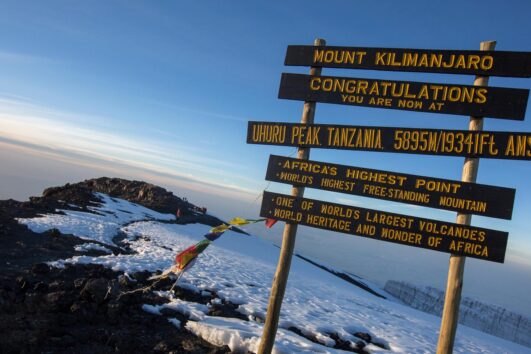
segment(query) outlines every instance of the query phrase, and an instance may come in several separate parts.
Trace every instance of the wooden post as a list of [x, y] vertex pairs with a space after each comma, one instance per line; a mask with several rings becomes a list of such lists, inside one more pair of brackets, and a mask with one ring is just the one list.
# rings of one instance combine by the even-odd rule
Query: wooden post
[[[464, 273], [465, 257], [452, 254], [449, 261], [449, 268], [446, 291], [438, 344], [437, 349], [437, 354], [452, 354], [458, 322], [459, 309], [463, 284]], [[462, 173], [462, 181], [475, 183], [476, 182], [479, 165], [479, 158], [465, 158]], [[483, 117], [470, 117], [469, 130], [474, 131], [479, 131], [483, 130]], [[457, 213], [457, 224], [470, 225], [472, 217], [470, 214]], [[486, 41], [480, 43], [480, 50], [485, 51], [491, 51], [495, 49], [496, 41]], [[476, 76], [473, 86], [488, 86], [488, 76]]]
[[[278, 263], [270, 294], [266, 318], [263, 333], [258, 352], [258, 354], [268, 354], [272, 351], [278, 326], [279, 317], [282, 303], [286, 288], [296, 238], [297, 224], [287, 222], [284, 229], [281, 249]], [[315, 112], [316, 103], [305, 101], [301, 120], [301, 124], [313, 124]], [[298, 148], [297, 159], [309, 160], [310, 148]], [[303, 197], [305, 188], [293, 186], [291, 195], [295, 197]], [[321, 73], [321, 67], [310, 67], [310, 75], [318, 77]], [[325, 39], [317, 39], [313, 42], [315, 46], [322, 46], [326, 45]]]

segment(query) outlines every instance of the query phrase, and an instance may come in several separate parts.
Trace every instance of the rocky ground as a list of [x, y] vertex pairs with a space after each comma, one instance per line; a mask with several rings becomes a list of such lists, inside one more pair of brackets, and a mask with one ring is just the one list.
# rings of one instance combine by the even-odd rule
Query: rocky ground
[[[82, 265], [68, 266], [64, 269], [50, 268], [45, 262], [66, 258], [80, 254], [74, 250], [74, 246], [86, 242], [74, 236], [64, 237], [56, 229], [39, 235], [16, 222], [16, 217], [31, 217], [59, 209], [72, 209], [69, 204], [75, 204], [85, 210], [98, 201], [91, 192], [100, 192], [131, 201], [161, 212], [174, 213], [179, 207], [184, 215], [179, 222], [200, 222], [211, 225], [218, 225], [222, 222], [215, 218], [197, 213], [195, 206], [158, 187], [143, 182], [104, 178], [99, 178], [61, 187], [46, 189], [41, 197], [32, 197], [27, 203], [10, 200], [0, 201], [0, 353], [130, 353], [135, 352], [150, 353], [223, 353], [231, 351], [227, 347], [217, 348], [168, 322], [168, 317], [176, 317], [185, 325], [186, 318], [177, 313], [160, 316], [151, 315], [142, 310], [141, 305], [145, 303], [155, 304], [167, 301], [149, 292], [138, 292], [122, 296], [126, 292], [148, 285], [148, 274], [136, 273], [130, 278], [102, 267], [93, 265]], [[211, 309], [215, 315], [234, 315], [234, 309], [228, 304]], [[199, 296], [179, 289], [179, 297], [188, 298]], [[157, 287], [164, 289], [170, 285], [160, 282]]]
[[[99, 256], [105, 254], [100, 251], [75, 251], [74, 247], [87, 241], [71, 235], [63, 235], [56, 228], [39, 234], [18, 223], [15, 218], [29, 218], [48, 213], [57, 213], [57, 209], [91, 212], [89, 207], [99, 205], [99, 198], [92, 193], [97, 192], [131, 201], [159, 212], [174, 214], [180, 208], [181, 216], [176, 223], [201, 223], [217, 227], [222, 221], [201, 212], [198, 207], [159, 187], [142, 182], [111, 178], [100, 178], [46, 189], [41, 197], [32, 197], [26, 202], [6, 200], [0, 202], [0, 353], [230, 353], [229, 347], [215, 347], [184, 329], [188, 319], [180, 313], [167, 308], [161, 310], [161, 315], [153, 315], [141, 309], [144, 304], [156, 305], [166, 303], [168, 299], [160, 297], [152, 291], [134, 291], [154, 284], [146, 279], [152, 274], [140, 273], [125, 275], [97, 265], [68, 265], [62, 269], [49, 266], [45, 263], [78, 255]], [[224, 301], [211, 301], [218, 296], [213, 292], [203, 295], [181, 288], [175, 288], [175, 296], [186, 301], [210, 305], [208, 315], [248, 319], [236, 310], [238, 306]], [[353, 333], [361, 340], [354, 346], [331, 334], [336, 343], [335, 348], [358, 353], [368, 354], [363, 348], [373, 340], [368, 333]], [[173, 283], [168, 279], [158, 283], [150, 290], [168, 290]], [[317, 339], [293, 327], [288, 329], [309, 340], [319, 344]], [[346, 275], [332, 272], [343, 279], [363, 288], [363, 284]], [[116, 254], [129, 252], [125, 249], [104, 245]], [[180, 329], [168, 321], [176, 318], [181, 324]], [[328, 271], [328, 269], [306, 259], [305, 260]]]

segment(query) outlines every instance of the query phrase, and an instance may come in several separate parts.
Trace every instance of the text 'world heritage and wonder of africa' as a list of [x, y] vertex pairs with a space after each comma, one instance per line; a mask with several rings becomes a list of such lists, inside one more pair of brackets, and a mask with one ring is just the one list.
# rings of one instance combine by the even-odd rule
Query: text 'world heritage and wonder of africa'
[[416, 247], [463, 255], [486, 260], [503, 263], [508, 234], [505, 232], [427, 219], [322, 201], [304, 198], [300, 198], [269, 192], [264, 192], [260, 216], [332, 231], [354, 235]]

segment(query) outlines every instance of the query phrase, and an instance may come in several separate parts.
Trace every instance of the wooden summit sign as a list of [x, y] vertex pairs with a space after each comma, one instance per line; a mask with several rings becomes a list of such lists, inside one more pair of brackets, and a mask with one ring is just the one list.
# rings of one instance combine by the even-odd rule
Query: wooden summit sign
[[[473, 214], [511, 219], [514, 189], [475, 184], [480, 158], [531, 160], [531, 132], [483, 132], [483, 117], [524, 120], [529, 90], [487, 86], [489, 76], [531, 77], [531, 52], [494, 52], [495, 41], [481, 42], [479, 51], [406, 49], [350, 47], [327, 47], [324, 40], [316, 39], [313, 46], [288, 46], [285, 65], [310, 66], [309, 75], [283, 73], [278, 98], [305, 101], [300, 124], [268, 122], [248, 122], [247, 143], [298, 147], [297, 159], [271, 156], [266, 179], [292, 185], [291, 196], [267, 192], [263, 194], [261, 216], [285, 221], [279, 259], [271, 290], [263, 334], [258, 354], [270, 354], [273, 347], [299, 224], [354, 235], [421, 248], [451, 253], [445, 300], [436, 354], [451, 354], [455, 338], [466, 256], [500, 263], [504, 261], [508, 233], [470, 226]], [[323, 148], [465, 157], [461, 182], [378, 170], [374, 170], [308, 160], [311, 147]], [[470, 116], [469, 130], [428, 129], [314, 124], [316, 102]], [[314, 188], [457, 211], [456, 223], [451, 223], [304, 198], [305, 187]], [[413, 71], [452, 74], [476, 74], [473, 85], [326, 76], [321, 76], [322, 67], [399, 71]]]
[[499, 231], [427, 219], [357, 207], [304, 198], [300, 198], [276, 193], [264, 192], [260, 216], [332, 231], [365, 237], [378, 240], [472, 257], [495, 262], [503, 263], [505, 255], [508, 233]]
[[369, 79], [361, 78], [322, 76], [316, 76], [282, 73], [278, 98], [297, 100], [370, 107], [460, 115], [467, 115], [518, 120], [524, 120], [529, 90], [497, 87], [483, 87], [462, 85]]
[[432, 155], [459, 156], [465, 157], [522, 160], [531, 160], [531, 133], [519, 132], [484, 131], [429, 129], [399, 128], [390, 127], [358, 126], [319, 124], [308, 125], [288, 123], [248, 121], [247, 144], [255, 144], [312, 147], [316, 148], [353, 150]]
[[469, 74], [489, 76], [531, 77], [531, 52], [487, 51], [407, 49], [403, 48], [381, 48], [324, 46], [320, 47], [300, 45], [288, 45], [285, 61], [286, 66], [318, 66], [334, 68], [397, 71], [424, 72], [455, 74]]
[[428, 177], [363, 168], [309, 160], [303, 161], [293, 158], [270, 155], [266, 176], [266, 180], [349, 194], [381, 199], [429, 207], [466, 213], [509, 219], [511, 218], [515, 193], [514, 189]]

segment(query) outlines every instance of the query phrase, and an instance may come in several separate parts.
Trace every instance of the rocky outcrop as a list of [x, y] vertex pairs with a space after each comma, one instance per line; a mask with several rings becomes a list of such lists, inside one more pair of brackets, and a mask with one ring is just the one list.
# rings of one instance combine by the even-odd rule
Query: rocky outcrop
[[[163, 188], [141, 181], [134, 181], [117, 178], [100, 177], [102, 178], [91, 179], [81, 182], [73, 184], [67, 184], [61, 187], [54, 187], [45, 189], [41, 199], [67, 200], [72, 203], [82, 202], [91, 199], [92, 192], [98, 192], [133, 202], [159, 212], [175, 214], [177, 209], [182, 209], [182, 212], [187, 213], [196, 208], [194, 205], [176, 196]], [[31, 199], [36, 201], [39, 199]]]
[[[230, 351], [228, 347], [216, 348], [182, 328], [176, 328], [166, 317], [151, 315], [142, 310], [142, 303], [158, 304], [167, 301], [150, 292], [135, 292], [127, 296], [120, 294], [148, 285], [147, 274], [135, 273], [130, 278], [97, 265], [68, 265], [63, 269], [50, 267], [45, 263], [78, 255], [99, 255], [97, 250], [78, 252], [74, 247], [87, 242], [72, 235], [65, 237], [56, 228], [43, 233], [35, 233], [17, 222], [15, 218], [29, 218], [48, 213], [58, 213], [58, 209], [90, 211], [89, 207], [98, 205], [100, 201], [95, 192], [101, 192], [116, 198], [122, 198], [160, 212], [174, 214], [178, 208], [183, 216], [174, 222], [185, 223], [202, 223], [214, 226], [220, 225], [223, 221], [203, 213], [198, 207], [162, 188], [144, 182], [104, 177], [46, 189], [40, 197], [31, 197], [29, 201], [21, 202], [13, 200], [0, 201], [0, 353], [134, 353], [226, 353]], [[106, 245], [115, 253], [128, 251]], [[230, 309], [215, 309], [221, 313]], [[178, 318], [183, 324], [187, 318]]]
[[[201, 223], [212, 226], [218, 226], [224, 221], [205, 213], [203, 208], [195, 205], [165, 189], [142, 181], [134, 181], [117, 178], [101, 177], [73, 184], [69, 184], [59, 187], [52, 187], [44, 190], [42, 197], [31, 197], [29, 202], [24, 203], [49, 212], [58, 208], [63, 209], [70, 209], [69, 204], [74, 204], [87, 211], [86, 207], [100, 202], [93, 192], [103, 193], [116, 198], [124, 199], [162, 213], [176, 214], [178, 209], [180, 216], [178, 223]], [[234, 227], [234, 231], [247, 234], [241, 230]]]
[[2, 353], [177, 353], [226, 353], [230, 351], [228, 347], [220, 348], [215, 347], [186, 331], [175, 327], [166, 318], [149, 314], [142, 310], [142, 303], [162, 303], [166, 301], [151, 292], [134, 292], [125, 297], [120, 295], [137, 287], [146, 285], [145, 276], [140, 273], [133, 279], [96, 265], [82, 265], [68, 266], [63, 269], [51, 268], [41, 262], [22, 272], [0, 274], [0, 348]]
[[[459, 323], [502, 338], [530, 347], [531, 347], [531, 319], [522, 315], [515, 313], [494, 305], [486, 304], [470, 298], [464, 297], [461, 301], [459, 316]], [[416, 309], [439, 316], [441, 316], [444, 303], [444, 292], [438, 289], [431, 287], [417, 287], [406, 282], [392, 281], [388, 281], [383, 289], [406, 304]]]

